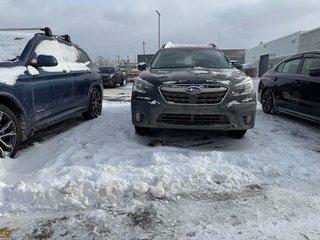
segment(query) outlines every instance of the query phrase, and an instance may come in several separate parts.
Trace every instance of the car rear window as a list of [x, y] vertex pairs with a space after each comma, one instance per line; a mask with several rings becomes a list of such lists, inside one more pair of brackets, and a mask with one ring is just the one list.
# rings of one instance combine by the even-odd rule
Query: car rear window
[[213, 49], [202, 48], [187, 49], [181, 48], [183, 49], [165, 49], [158, 52], [153, 60], [151, 64], [151, 68], [159, 69], [160, 68], [232, 68], [229, 62], [220, 51]]

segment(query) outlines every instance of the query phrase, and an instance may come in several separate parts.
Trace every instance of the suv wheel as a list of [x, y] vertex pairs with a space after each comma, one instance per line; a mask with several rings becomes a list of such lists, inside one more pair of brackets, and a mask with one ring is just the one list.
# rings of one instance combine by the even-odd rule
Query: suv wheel
[[19, 122], [17, 118], [13, 112], [7, 107], [1, 104], [0, 105], [0, 156], [1, 158], [5, 158], [7, 156], [11, 158], [13, 158], [16, 154], [19, 144], [21, 140], [21, 130]]
[[151, 131], [151, 128], [141, 127], [135, 126], [135, 130], [137, 134], [141, 136], [150, 135]]
[[263, 111], [264, 112], [268, 114], [272, 112], [273, 108], [273, 97], [272, 93], [270, 89], [265, 90], [262, 94], [261, 99], [261, 101]]
[[96, 88], [94, 88], [90, 96], [89, 105], [89, 111], [82, 114], [85, 119], [89, 120], [95, 118], [97, 118], [100, 114], [101, 116], [102, 108], [102, 95], [101, 91]]
[[232, 130], [228, 131], [229, 135], [234, 138], [240, 139], [241, 138], [246, 134], [247, 130]]

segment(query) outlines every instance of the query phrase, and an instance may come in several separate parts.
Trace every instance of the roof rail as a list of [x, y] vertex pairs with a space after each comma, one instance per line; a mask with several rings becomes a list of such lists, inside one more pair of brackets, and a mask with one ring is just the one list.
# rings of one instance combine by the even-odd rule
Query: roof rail
[[44, 31], [45, 35], [47, 36], [51, 36], [53, 35], [51, 29], [49, 27], [46, 27], [42, 28], [10, 28], [0, 29], [0, 31], [37, 31], [41, 30], [39, 31]]

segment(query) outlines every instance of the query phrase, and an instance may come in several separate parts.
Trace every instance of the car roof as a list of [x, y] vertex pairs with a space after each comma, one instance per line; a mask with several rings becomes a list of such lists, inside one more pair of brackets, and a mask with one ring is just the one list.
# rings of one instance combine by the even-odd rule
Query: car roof
[[185, 44], [180, 44], [168, 42], [163, 45], [161, 49], [171, 49], [184, 48], [188, 49], [197, 48], [204, 48], [217, 49], [216, 45], [212, 43], [204, 45]]

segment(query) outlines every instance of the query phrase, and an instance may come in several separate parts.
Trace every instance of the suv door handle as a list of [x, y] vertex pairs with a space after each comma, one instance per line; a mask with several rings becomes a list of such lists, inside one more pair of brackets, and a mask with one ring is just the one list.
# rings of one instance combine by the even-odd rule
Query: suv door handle
[[278, 77], [273, 77], [273, 81], [277, 81], [278, 79]]

